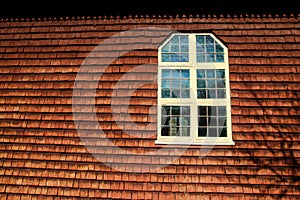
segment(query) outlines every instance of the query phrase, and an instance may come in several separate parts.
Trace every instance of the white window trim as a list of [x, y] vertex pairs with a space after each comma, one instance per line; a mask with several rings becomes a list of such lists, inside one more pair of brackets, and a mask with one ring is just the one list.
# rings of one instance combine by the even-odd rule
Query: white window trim
[[[217, 38], [212, 34], [206, 33], [188, 34], [181, 33], [177, 34], [173, 34], [158, 48], [158, 102], [157, 111], [158, 115], [157, 122], [157, 128], [158, 132], [155, 144], [201, 145], [233, 145], [235, 144], [232, 138], [231, 106], [230, 101], [230, 88], [229, 73], [228, 50], [226, 46]], [[197, 106], [226, 106], [227, 112], [227, 137], [198, 137], [198, 119]], [[189, 137], [177, 136], [161, 136], [161, 110], [162, 106], [183, 106], [189, 104], [191, 113], [191, 122], [190, 135]], [[226, 99], [197, 99], [197, 84], [196, 69], [225, 69], [226, 97]], [[190, 98], [186, 99], [180, 98], [181, 99], [161, 98], [161, 87], [162, 69], [190, 69]], [[196, 63], [196, 35], [209, 35], [223, 47], [224, 51], [224, 62], [213, 62], [215, 63], [208, 62]], [[174, 35], [187, 35], [189, 38], [189, 62], [162, 62], [162, 49]]]

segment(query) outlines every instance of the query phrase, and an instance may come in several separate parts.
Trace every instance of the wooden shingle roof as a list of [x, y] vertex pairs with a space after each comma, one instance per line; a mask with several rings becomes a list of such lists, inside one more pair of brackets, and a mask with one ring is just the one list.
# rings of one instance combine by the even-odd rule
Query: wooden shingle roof
[[[128, 16], [124, 18], [95, 17], [28, 19], [17, 18], [1, 20], [0, 25], [0, 200], [37, 199], [51, 200], [59, 199], [225, 199], [299, 199], [300, 113], [300, 75], [300, 46], [299, 15], [245, 15], [215, 16], [211, 15], [173, 16]], [[234, 146], [215, 146], [206, 157], [199, 157], [199, 146], [191, 147], [177, 160], [168, 166], [156, 171], [144, 173], [141, 168], [139, 172], [132, 173], [114, 170], [95, 158], [85, 147], [79, 137], [73, 120], [72, 105], [73, 88], [76, 75], [83, 61], [99, 43], [115, 34], [138, 27], [148, 27], [159, 26], [182, 32], [214, 32], [228, 47], [229, 55], [233, 133]], [[96, 112], [102, 128], [106, 134], [117, 146], [128, 149], [133, 152], [142, 153], [161, 148], [161, 145], [155, 145], [156, 133], [155, 109], [148, 115], [150, 107], [157, 104], [157, 84], [151, 84], [136, 91], [131, 99], [129, 111], [134, 121], [150, 128], [144, 131], [155, 136], [146, 139], [129, 136], [116, 126], [110, 108], [113, 87], [117, 82], [121, 75], [138, 65], [151, 64], [143, 73], [151, 80], [157, 75], [157, 48], [131, 52], [118, 59], [107, 69], [99, 83], [96, 95]], [[100, 153], [107, 156], [106, 163], [122, 165], [122, 158], [112, 156], [114, 152], [104, 150]], [[144, 160], [143, 166], [147, 168], [149, 163], [160, 165], [149, 160]], [[142, 76], [132, 76], [133, 81], [144, 80]], [[138, 159], [132, 156], [131, 164], [135, 164]], [[123, 129], [133, 131], [125, 123]], [[122, 110], [122, 102], [118, 103]], [[117, 95], [127, 95], [121, 92]], [[90, 120], [88, 114], [86, 120]]]

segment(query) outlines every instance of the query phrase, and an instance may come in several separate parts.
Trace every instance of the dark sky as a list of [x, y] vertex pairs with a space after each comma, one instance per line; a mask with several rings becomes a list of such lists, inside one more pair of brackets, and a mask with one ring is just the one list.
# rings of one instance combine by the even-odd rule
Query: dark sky
[[157, 14], [200, 14], [220, 14], [233, 13], [237, 14], [244, 13], [256, 13], [286, 14], [291, 13], [298, 14], [300, 7], [299, 0], [281, 0], [277, 1], [271, 0], [125, 0], [74, 0], [8, 0], [0, 2], [0, 17], [30, 17], [65, 16], [75, 16], [88, 15], [92, 16], [111, 15], [121, 15], [150, 14], [148, 15]]

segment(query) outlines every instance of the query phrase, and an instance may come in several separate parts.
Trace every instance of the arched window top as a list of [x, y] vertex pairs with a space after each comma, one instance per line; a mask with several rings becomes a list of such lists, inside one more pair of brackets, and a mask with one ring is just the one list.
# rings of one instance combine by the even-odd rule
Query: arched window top
[[224, 62], [224, 48], [210, 35], [196, 35], [196, 50], [197, 62]]
[[162, 62], [189, 62], [189, 40], [188, 35], [173, 35], [169, 40], [162, 48]]
[[226, 57], [227, 49], [225, 45], [217, 38], [212, 34], [207, 33], [203, 34], [174, 34], [170, 37], [160, 46], [159, 51], [159, 56], [160, 58], [159, 62], [164, 63], [187, 63], [187, 62], [196, 64], [197, 63], [222, 63], [226, 62]]

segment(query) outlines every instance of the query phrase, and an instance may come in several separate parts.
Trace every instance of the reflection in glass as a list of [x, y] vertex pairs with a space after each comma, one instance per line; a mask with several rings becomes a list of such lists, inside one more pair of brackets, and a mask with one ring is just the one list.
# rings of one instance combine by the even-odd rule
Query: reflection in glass
[[164, 136], [190, 136], [190, 107], [188, 106], [163, 106], [162, 109], [162, 115], [161, 119], [162, 129], [161, 135]]
[[206, 38], [206, 44], [214, 44], [214, 39], [209, 35], [205, 36]]
[[180, 70], [171, 70], [172, 74], [172, 78], [180, 78]]
[[190, 115], [190, 107], [188, 106], [182, 106], [182, 115]]
[[216, 62], [224, 62], [224, 54], [216, 54]]
[[188, 90], [181, 90], [181, 98], [189, 98], [190, 96], [190, 91]]
[[216, 44], [216, 52], [221, 53], [219, 52], [223, 53], [223, 51], [224, 51], [222, 46], [218, 44]]
[[198, 80], [197, 83], [197, 87], [200, 88], [206, 88], [206, 85], [205, 80]]
[[162, 78], [169, 78], [170, 76], [170, 70], [162, 70]]
[[214, 40], [214, 38], [209, 35], [201, 36], [203, 35], [199, 35], [197, 36], [196, 37], [196, 54], [197, 62], [224, 62], [224, 48]]
[[209, 53], [214, 53], [214, 46], [212, 45], [206, 45], [206, 52]]
[[215, 62], [214, 54], [206, 54], [206, 62]]
[[169, 54], [167, 54], [163, 53], [162, 56], [162, 62], [170, 62], [170, 59]]
[[206, 78], [215, 78], [215, 70], [206, 70]]
[[206, 90], [197, 90], [197, 98], [206, 98]]
[[171, 50], [174, 54], [174, 52], [179, 52], [179, 45], [173, 45], [171, 46]]
[[205, 54], [197, 54], [197, 62], [205, 62]]
[[189, 72], [189, 70], [181, 70], [182, 76], [180, 77], [185, 78], [189, 78], [190, 77]]

